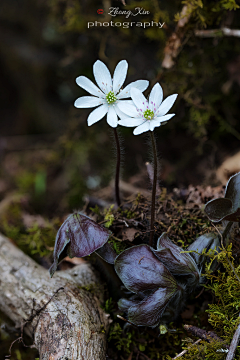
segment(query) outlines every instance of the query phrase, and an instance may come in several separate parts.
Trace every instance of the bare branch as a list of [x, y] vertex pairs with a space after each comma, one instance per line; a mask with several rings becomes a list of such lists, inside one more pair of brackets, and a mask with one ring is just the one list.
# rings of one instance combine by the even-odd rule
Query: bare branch
[[187, 347], [189, 348], [185, 350], [180, 353], [171, 360], [173, 360], [177, 359], [181, 357], [186, 353], [187, 353], [188, 350], [193, 346], [197, 344], [202, 340], [200, 339], [199, 339], [194, 343], [190, 345], [192, 346]]
[[221, 37], [225, 35], [226, 36], [240, 37], [240, 30], [238, 29], [232, 29], [224, 27], [220, 29], [198, 30], [195, 30], [195, 36], [206, 38], [215, 37]]
[[[199, 328], [192, 325], [184, 325], [184, 329], [188, 331], [193, 335], [209, 342], [213, 341], [211, 340], [216, 340], [221, 342], [225, 342], [220, 338], [215, 334], [215, 333], [211, 331], [207, 331]], [[230, 347], [227, 345], [222, 345], [228, 349]]]
[[185, 34], [184, 28], [185, 26], [188, 22], [190, 18], [191, 14], [189, 14], [189, 10], [188, 5], [185, 5], [182, 10], [180, 15], [180, 19], [177, 24], [176, 28], [172, 35], [170, 37], [165, 47], [164, 52], [164, 58], [162, 62], [162, 67], [165, 68], [169, 69], [170, 68], [175, 64], [174, 60], [177, 56], [178, 55], [182, 45], [182, 41]]
[[23, 330], [34, 339], [32, 347], [36, 347], [39, 351], [39, 360], [47, 360], [51, 359], [58, 360], [65, 358], [83, 360], [100, 360], [105, 359], [106, 343], [106, 334], [109, 324], [109, 318], [100, 307], [101, 291], [90, 292], [85, 289], [90, 286], [97, 290], [99, 283], [89, 264], [83, 263], [70, 270], [57, 272], [51, 280], [48, 271], [43, 268], [26, 255], [6, 238], [0, 235], [0, 275], [1, 279], [0, 294], [0, 310], [13, 320], [17, 328], [21, 328], [21, 337], [16, 340], [23, 342]]
[[233, 360], [234, 358], [234, 354], [235, 356], [236, 349], [238, 345], [240, 337], [240, 324], [239, 324], [235, 333], [233, 337], [232, 341], [230, 345], [229, 351], [227, 355], [226, 360]]

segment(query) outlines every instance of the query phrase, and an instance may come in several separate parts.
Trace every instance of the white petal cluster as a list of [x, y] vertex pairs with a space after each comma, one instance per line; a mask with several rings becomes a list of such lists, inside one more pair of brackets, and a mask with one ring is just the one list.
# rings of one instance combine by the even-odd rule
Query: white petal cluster
[[170, 114], [166, 115], [167, 113], [173, 105], [178, 95], [176, 94], [169, 96], [163, 101], [163, 91], [159, 83], [156, 83], [152, 89], [149, 98], [149, 102], [142, 93], [142, 92], [135, 88], [133, 88], [130, 90], [132, 101], [123, 101], [118, 105], [119, 109], [127, 115], [124, 119], [123, 116], [118, 123], [123, 126], [130, 127], [136, 127], [134, 130], [134, 135], [137, 135], [147, 131], [153, 131], [155, 127], [158, 127], [165, 122], [173, 117], [176, 114]]
[[128, 64], [126, 60], [120, 61], [117, 65], [114, 72], [113, 79], [105, 64], [98, 59], [93, 66], [94, 77], [99, 88], [90, 80], [84, 76], [80, 76], [76, 78], [76, 83], [91, 94], [93, 96], [85, 96], [78, 98], [73, 105], [78, 108], [87, 108], [98, 107], [89, 114], [87, 121], [89, 126], [99, 121], [107, 114], [107, 121], [110, 126], [114, 128], [118, 126], [118, 117], [121, 119], [127, 116], [122, 112], [119, 106], [121, 104], [122, 100], [130, 97], [130, 91], [133, 87], [139, 90], [140, 93], [148, 87], [149, 82], [146, 80], [139, 80], [131, 83], [122, 90], [120, 90], [126, 78]]

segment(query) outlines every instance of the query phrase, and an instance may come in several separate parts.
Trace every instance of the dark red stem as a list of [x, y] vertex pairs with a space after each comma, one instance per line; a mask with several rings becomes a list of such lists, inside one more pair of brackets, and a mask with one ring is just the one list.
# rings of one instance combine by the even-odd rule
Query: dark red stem
[[149, 244], [151, 246], [153, 246], [154, 229], [155, 215], [155, 204], [156, 194], [157, 176], [157, 151], [156, 142], [153, 131], [150, 131], [151, 140], [152, 142], [152, 146], [154, 158], [154, 163], [153, 165], [154, 169], [153, 182], [152, 195], [151, 214], [150, 237]]
[[115, 200], [117, 205], [120, 206], [120, 202], [119, 187], [120, 169], [120, 158], [121, 154], [120, 147], [119, 139], [118, 135], [117, 130], [116, 128], [113, 128], [117, 151], [117, 160], [116, 165], [115, 182]]

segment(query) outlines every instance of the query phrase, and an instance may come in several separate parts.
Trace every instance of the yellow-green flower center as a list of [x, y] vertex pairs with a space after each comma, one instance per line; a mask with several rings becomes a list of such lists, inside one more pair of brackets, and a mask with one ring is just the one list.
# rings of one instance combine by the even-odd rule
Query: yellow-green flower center
[[154, 112], [152, 110], [148, 109], [146, 110], [145, 110], [143, 114], [145, 119], [150, 120], [152, 120], [154, 116]]
[[113, 91], [111, 91], [107, 94], [106, 95], [106, 99], [108, 104], [110, 104], [114, 103], [117, 99]]

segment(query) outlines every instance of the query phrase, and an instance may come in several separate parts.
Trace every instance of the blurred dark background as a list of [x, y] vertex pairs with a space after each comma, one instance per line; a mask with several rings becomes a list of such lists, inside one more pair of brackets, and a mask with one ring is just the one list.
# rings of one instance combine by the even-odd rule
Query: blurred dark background
[[[129, 68], [126, 84], [137, 79], [148, 79], [151, 85], [146, 92], [148, 96], [151, 87], [158, 81], [162, 85], [165, 97], [173, 93], [180, 94], [173, 109], [176, 115], [168, 124], [157, 129], [158, 148], [161, 160], [161, 184], [170, 188], [201, 184], [215, 185], [220, 183], [215, 171], [224, 159], [238, 151], [240, 138], [239, 106], [240, 90], [240, 38], [235, 36], [226, 36], [219, 31], [209, 37], [196, 36], [196, 32], [223, 28], [240, 29], [239, 1], [185, 1], [183, 5], [180, 1], [128, 1], [125, 7], [121, 1], [35, 0], [2, 0], [0, 4], [0, 79], [1, 83], [0, 104], [0, 153], [2, 161], [0, 187], [0, 195], [3, 199], [7, 192], [14, 190], [30, 194], [35, 198], [35, 211], [45, 211], [49, 216], [54, 212], [65, 212], [82, 206], [84, 195], [108, 185], [114, 174], [114, 150], [111, 130], [104, 119], [91, 127], [87, 126], [86, 120], [91, 109], [75, 109], [73, 105], [75, 98], [88, 94], [75, 84], [75, 77], [85, 75], [94, 81], [92, 66], [97, 59], [103, 60], [112, 73], [119, 60], [128, 60]], [[143, 135], [133, 136], [131, 128], [119, 128], [125, 155], [122, 170], [123, 180], [147, 187], [145, 162], [151, 160], [147, 137]], [[88, 22], [102, 22], [151, 21], [165, 23], [162, 29], [153, 26], [125, 28], [121, 26], [88, 28]], [[176, 31], [179, 37], [177, 54], [168, 68], [162, 66], [172, 36]], [[128, 18], [124, 15], [114, 17], [108, 14], [110, 7], [134, 11], [137, 6], [151, 13]], [[177, 30], [183, 6], [187, 7], [185, 26]], [[98, 8], [104, 10], [102, 15], [97, 13]]]

